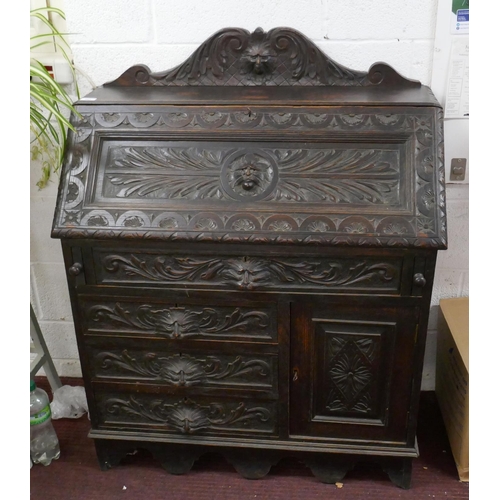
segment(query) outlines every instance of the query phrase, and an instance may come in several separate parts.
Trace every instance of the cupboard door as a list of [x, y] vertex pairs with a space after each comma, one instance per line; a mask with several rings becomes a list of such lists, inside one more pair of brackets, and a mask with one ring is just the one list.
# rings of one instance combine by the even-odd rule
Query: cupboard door
[[410, 440], [406, 430], [411, 401], [415, 341], [418, 324], [418, 308], [392, 302], [393, 306], [373, 300], [367, 301], [333, 299], [320, 303], [299, 303], [292, 305], [291, 386], [291, 417], [290, 428], [292, 437], [344, 440], [357, 440], [401, 445]]

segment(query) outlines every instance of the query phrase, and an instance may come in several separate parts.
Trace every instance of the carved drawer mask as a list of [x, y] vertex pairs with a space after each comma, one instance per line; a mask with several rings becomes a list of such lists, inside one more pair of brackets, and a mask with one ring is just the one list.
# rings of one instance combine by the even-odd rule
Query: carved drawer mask
[[360, 459], [379, 461], [397, 486], [410, 487], [411, 459], [417, 455], [416, 426], [425, 340], [437, 251], [447, 247], [443, 155], [442, 109], [428, 87], [402, 77], [386, 64], [374, 64], [366, 74], [334, 63], [303, 35], [289, 28], [253, 32], [232, 28], [215, 33], [180, 67], [154, 74], [146, 66], [133, 66], [116, 80], [100, 87], [77, 103], [61, 178], [52, 236], [61, 238], [94, 440], [100, 465], [106, 470], [135, 448], [148, 448], [169, 472], [186, 473], [201, 454], [219, 449], [244, 477], [262, 477], [281, 457], [292, 455], [304, 461], [321, 481], [338, 482]]

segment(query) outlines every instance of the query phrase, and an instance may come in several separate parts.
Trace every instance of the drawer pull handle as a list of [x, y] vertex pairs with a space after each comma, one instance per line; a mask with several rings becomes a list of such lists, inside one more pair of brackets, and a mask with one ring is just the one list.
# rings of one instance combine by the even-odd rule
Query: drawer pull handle
[[295, 369], [293, 371], [293, 379], [292, 377], [293, 382], [297, 381], [298, 379], [298, 371], [299, 370]]
[[73, 264], [68, 270], [68, 273], [73, 276], [77, 276], [78, 275], [82, 272], [83, 268], [83, 266], [82, 264], [77, 262], [78, 263]]
[[416, 286], [421, 287], [425, 286], [426, 282], [426, 280], [423, 274], [421, 273], [416, 273], [413, 278], [413, 281]]

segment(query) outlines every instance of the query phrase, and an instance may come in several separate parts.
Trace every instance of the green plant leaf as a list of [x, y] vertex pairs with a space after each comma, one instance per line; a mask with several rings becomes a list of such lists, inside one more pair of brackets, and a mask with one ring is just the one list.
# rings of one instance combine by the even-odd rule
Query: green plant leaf
[[[42, 168], [41, 177], [37, 184], [40, 189], [46, 186], [50, 179], [51, 173], [58, 173], [64, 159], [68, 129], [75, 130], [67, 115], [81, 116], [75, 108], [69, 95], [63, 87], [55, 81], [42, 63], [35, 58], [30, 60], [30, 128], [34, 137], [31, 141], [32, 147], [32, 157], [42, 159]], [[36, 9], [30, 10], [30, 16], [40, 21], [47, 28], [48, 33], [37, 34], [30, 38], [30, 48], [34, 49], [47, 45], [54, 45], [68, 63], [71, 69], [78, 99], [80, 94], [76, 78], [75, 67], [68, 53], [70, 47], [65, 37], [66, 33], [61, 33], [53, 23], [50, 14], [56, 14], [65, 20], [65, 14], [61, 9], [53, 7], [43, 7]]]
[[[45, 137], [46, 139], [50, 141], [54, 140], [57, 145], [60, 141], [59, 135], [57, 131], [54, 127], [51, 122], [51, 113], [48, 117], [43, 115], [35, 106], [34, 108], [30, 109], [30, 116], [33, 133], [35, 134], [35, 138], [31, 141], [34, 142], [41, 137]], [[48, 135], [50, 131], [52, 138]]]
[[66, 19], [64, 11], [60, 9], [55, 7], [45, 6], [46, 7], [42, 7], [30, 10], [30, 15], [39, 14], [37, 13], [44, 12], [54, 12], [58, 14], [64, 19]]
[[57, 104], [57, 100], [48, 98], [47, 99], [43, 92], [38, 91], [36, 94], [32, 94], [34, 98], [38, 100], [43, 107], [54, 115], [55, 119], [62, 122], [69, 128], [74, 129], [72, 125], [66, 118], [62, 113]]

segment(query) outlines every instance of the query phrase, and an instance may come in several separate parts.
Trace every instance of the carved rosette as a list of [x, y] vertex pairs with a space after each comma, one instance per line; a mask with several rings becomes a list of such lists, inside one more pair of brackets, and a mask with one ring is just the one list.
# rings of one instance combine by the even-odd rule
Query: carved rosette
[[341, 336], [336, 336], [331, 338], [327, 346], [328, 352], [328, 369], [330, 391], [327, 398], [326, 407], [332, 414], [346, 412], [364, 414], [372, 411], [372, 385], [376, 379], [375, 365], [380, 355], [380, 345], [378, 337], [368, 338], [346, 339]]

